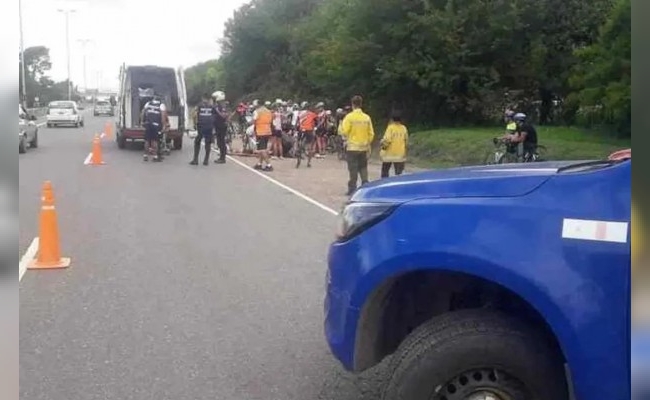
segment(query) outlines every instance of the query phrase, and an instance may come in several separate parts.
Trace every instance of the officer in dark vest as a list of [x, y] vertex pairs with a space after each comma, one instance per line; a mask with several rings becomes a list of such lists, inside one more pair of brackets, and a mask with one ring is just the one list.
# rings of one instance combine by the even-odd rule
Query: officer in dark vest
[[189, 165], [198, 165], [198, 158], [201, 146], [201, 141], [204, 140], [205, 154], [203, 165], [209, 165], [209, 157], [213, 140], [213, 132], [216, 114], [216, 110], [210, 102], [210, 96], [206, 94], [203, 95], [201, 104], [197, 107], [196, 118], [196, 125], [197, 135], [194, 142], [194, 156]]
[[154, 96], [152, 100], [147, 103], [143, 109], [142, 115], [145, 128], [145, 149], [144, 160], [147, 161], [150, 153], [154, 152], [154, 156], [153, 161], [162, 161], [162, 158], [160, 142], [160, 136], [162, 131], [165, 114], [165, 108], [161, 101], [159, 96]]

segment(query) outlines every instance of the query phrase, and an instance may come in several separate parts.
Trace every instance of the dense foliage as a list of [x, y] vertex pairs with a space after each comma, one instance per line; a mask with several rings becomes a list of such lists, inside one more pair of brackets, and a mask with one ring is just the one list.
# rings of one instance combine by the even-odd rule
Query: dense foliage
[[327, 101], [336, 107], [357, 92], [365, 96], [371, 113], [384, 116], [393, 106], [405, 109], [410, 122], [429, 125], [471, 124], [497, 121], [506, 105], [533, 115], [539, 123], [585, 123], [612, 126], [622, 132], [629, 132], [630, 0], [255, 0], [236, 11], [225, 27], [221, 58], [210, 68], [201, 65], [188, 73], [192, 82], [220, 84], [232, 99], [247, 98], [273, 99], [277, 97]]
[[[45, 105], [51, 101], [66, 99], [68, 91], [68, 81], [54, 82], [47, 74], [51, 69], [52, 65], [49, 54], [49, 49], [44, 46], [35, 46], [24, 49], [26, 90], [26, 102], [28, 107], [35, 107], [35, 99], [38, 98], [38, 101], [41, 106]], [[19, 75], [19, 93], [22, 93], [22, 88], [23, 82], [21, 73]], [[73, 99], [78, 101], [79, 97], [75, 89]], [[23, 68], [19, 56], [19, 71]]]

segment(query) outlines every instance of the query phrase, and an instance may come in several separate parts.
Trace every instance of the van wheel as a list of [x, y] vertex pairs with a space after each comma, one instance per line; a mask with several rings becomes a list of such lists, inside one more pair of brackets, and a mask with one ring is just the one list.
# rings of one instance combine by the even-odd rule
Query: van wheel
[[19, 144], [19, 154], [23, 154], [26, 153], [26, 146], [25, 139], [23, 138], [21, 138]]
[[53, 124], [49, 123], [46, 124], [48, 128], [52, 128], [53, 126]]
[[119, 149], [125, 149], [126, 147], [126, 138], [123, 136], [118, 134], [116, 138], [117, 145]]
[[411, 333], [400, 346], [392, 361], [392, 375], [383, 394], [383, 400], [407, 399], [412, 400], [462, 400], [477, 398], [488, 398], [500, 400], [568, 400], [567, 388], [562, 361], [545, 338], [516, 319], [497, 312], [482, 310], [463, 310], [442, 315], [427, 322]]
[[183, 138], [181, 137], [179, 138], [175, 138], [173, 141], [173, 149], [176, 150], [181, 150], [183, 145]]

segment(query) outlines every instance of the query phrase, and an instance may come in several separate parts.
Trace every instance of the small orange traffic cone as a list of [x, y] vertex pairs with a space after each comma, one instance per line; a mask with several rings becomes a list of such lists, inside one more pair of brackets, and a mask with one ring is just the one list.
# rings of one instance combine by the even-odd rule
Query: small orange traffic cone
[[104, 130], [105, 137], [109, 139], [112, 138], [112, 125], [110, 122], [106, 122]]
[[39, 230], [39, 245], [37, 258], [28, 265], [28, 269], [57, 269], [70, 267], [70, 258], [61, 257], [56, 209], [54, 203], [54, 196], [51, 181], [46, 181], [43, 185], [41, 199], [42, 203], [40, 215]]
[[92, 152], [91, 155], [90, 165], [104, 165], [105, 163], [103, 160], [102, 156], [101, 143], [100, 135], [96, 134], [93, 140]]

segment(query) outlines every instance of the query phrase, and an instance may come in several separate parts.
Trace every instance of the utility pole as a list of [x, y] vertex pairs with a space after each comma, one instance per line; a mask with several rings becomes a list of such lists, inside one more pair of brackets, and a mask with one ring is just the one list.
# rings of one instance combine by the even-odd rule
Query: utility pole
[[65, 17], [66, 46], [67, 58], [67, 76], [68, 84], [67, 99], [71, 101], [72, 84], [71, 80], [70, 63], [70, 49], [69, 26], [69, 17], [70, 13], [73, 13], [77, 10], [71, 9], [59, 9], [56, 11], [64, 13]]
[[86, 60], [87, 56], [86, 47], [88, 44], [94, 42], [90, 39], [81, 39], [77, 41], [82, 44], [83, 48], [83, 71], [84, 87], [85, 91], [88, 91], [87, 74], [86, 64]]
[[19, 0], [19, 19], [20, 41], [20, 47], [21, 69], [22, 89], [21, 91], [22, 103], [25, 108], [27, 108], [26, 83], [26, 68], [24, 54], [23, 28], [22, 11], [22, 2], [23, 1]]

